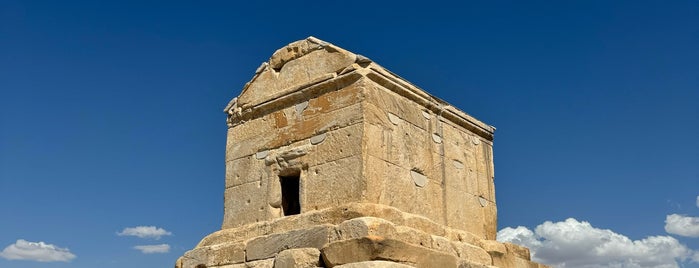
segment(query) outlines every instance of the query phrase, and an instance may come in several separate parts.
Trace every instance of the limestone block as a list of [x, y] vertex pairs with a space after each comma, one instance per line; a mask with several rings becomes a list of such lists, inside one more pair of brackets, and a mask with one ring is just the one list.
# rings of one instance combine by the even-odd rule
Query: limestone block
[[367, 236], [369, 237], [358, 238], [334, 242], [329, 244], [321, 250], [324, 263], [328, 267], [333, 267], [344, 264], [358, 262], [376, 260], [385, 260], [397, 262], [410, 265], [417, 267], [457, 267], [457, 259], [455, 256], [411, 244], [397, 240], [374, 236]]
[[227, 130], [227, 146], [231, 146], [232, 144], [247, 140], [256, 136], [260, 135], [260, 133], [270, 133], [276, 128], [275, 119], [274, 114], [264, 116], [246, 121], [244, 123], [235, 125]]
[[384, 261], [365, 261], [361, 262], [351, 263], [335, 266], [337, 268], [411, 268], [415, 266], [413, 266], [408, 265], [394, 262]]
[[336, 206], [350, 202], [358, 202], [362, 200], [366, 193], [366, 181], [362, 175], [362, 155], [358, 155], [345, 158], [315, 166], [309, 167], [304, 183], [302, 202], [302, 212]]
[[196, 267], [200, 265], [204, 265], [207, 267], [223, 265], [237, 263], [241, 263], [245, 261], [245, 243], [234, 242], [232, 243], [227, 243], [206, 247], [199, 247], [185, 253], [182, 259], [182, 267], [190, 268], [191, 267]]
[[257, 159], [253, 156], [248, 156], [226, 162], [225, 169], [226, 188], [242, 185], [243, 184], [262, 180], [265, 174], [263, 170], [264, 168], [264, 161]]
[[327, 114], [322, 114], [312, 117], [304, 118], [301, 120], [290, 122], [288, 126], [276, 130], [276, 132], [268, 133], [259, 133], [259, 135], [270, 135], [269, 140], [264, 140], [260, 147], [265, 148], [276, 148], [281, 146], [290, 144], [299, 140], [308, 139], [317, 134], [344, 127], [349, 126], [362, 121], [361, 103], [358, 103], [353, 105], [339, 109]]
[[[413, 102], [398, 94], [385, 88], [377, 83], [371, 83], [366, 85], [366, 100], [368, 103], [381, 108], [380, 110], [384, 111], [384, 115], [387, 119], [385, 112], [389, 112], [399, 117], [403, 120], [424, 130], [428, 130], [428, 123], [429, 119], [425, 118], [422, 113], [424, 109], [424, 107], [417, 103]], [[380, 123], [374, 120], [384, 120], [368, 115], [367, 120], [371, 123]]]
[[402, 241], [412, 244], [421, 246], [426, 247], [430, 247], [432, 242], [432, 236], [429, 234], [417, 229], [405, 226], [396, 226], [396, 233], [388, 238], [391, 238]]
[[450, 242], [447, 238], [441, 236], [431, 235], [431, 248], [451, 255], [458, 256], [457, 252]]
[[[311, 117], [305, 117], [298, 120], [290, 120], [286, 117], [294, 117], [286, 113], [292, 114], [295, 110], [294, 106], [274, 112], [270, 115], [264, 117], [268, 122], [276, 122], [275, 124], [284, 124], [284, 127], [273, 127], [270, 129], [264, 127], [254, 128], [255, 124], [248, 131], [250, 136], [242, 139], [234, 135], [239, 127], [237, 126], [230, 130], [227, 142], [226, 155], [226, 160], [228, 161], [252, 155], [258, 152], [279, 147], [310, 138], [318, 134], [352, 125], [363, 121], [360, 102], [356, 104], [336, 110], [326, 114], [321, 114]], [[261, 122], [263, 119], [255, 119], [249, 122]], [[273, 119], [267, 119], [269, 117]]]
[[[435, 161], [432, 156], [431, 149], [432, 137], [430, 133], [416, 126], [406, 123], [402, 123], [395, 125], [384, 123], [378, 124], [366, 123], [366, 130], [365, 141], [367, 145], [366, 149], [366, 153], [382, 159], [407, 169], [418, 169], [427, 172], [432, 172]], [[365, 110], [380, 110], [370, 104], [365, 106]], [[388, 118], [389, 113], [381, 111], [380, 116]], [[434, 174], [425, 174], [429, 176]]]
[[511, 254], [492, 254], [493, 265], [499, 267], [507, 267], [528, 268], [539, 268], [544, 265], [542, 265], [523, 259]]
[[503, 243], [506, 248], [508, 253], [514, 255], [518, 257], [526, 260], [530, 260], [530, 252], [528, 248], [522, 246], [507, 242]]
[[482, 239], [486, 239], [486, 231], [484, 226], [485, 222], [485, 208], [480, 205], [478, 197], [470, 194], [447, 187], [446, 192], [445, 204], [446, 206], [447, 225], [453, 228], [456, 228], [467, 231]]
[[329, 242], [330, 233], [335, 229], [330, 225], [321, 225], [304, 229], [293, 230], [285, 233], [279, 233], [256, 238], [247, 242], [246, 251], [246, 260], [251, 261], [274, 257], [280, 252], [287, 249], [298, 248], [315, 248], [319, 249]]
[[445, 229], [445, 237], [453, 241], [455, 241], [467, 243], [472, 245], [481, 246], [482, 241], [484, 241], [483, 239], [467, 231], [450, 227]]
[[325, 42], [313, 37], [309, 37], [305, 39], [293, 42], [284, 47], [277, 50], [273, 54], [268, 61], [270, 68], [279, 69], [286, 63], [290, 61], [303, 56], [313, 51], [321, 49]]
[[316, 248], [300, 248], [296, 249], [291, 249], [285, 250], [279, 253], [275, 259], [274, 268], [312, 268], [321, 266], [320, 251]]
[[484, 211], [485, 227], [485, 235], [486, 239], [491, 240], [495, 240], [497, 232], [497, 207], [495, 203], [488, 201], [488, 205], [486, 206]]
[[304, 162], [311, 166], [317, 165], [345, 158], [352, 156], [361, 155], [362, 151], [362, 136], [364, 128], [362, 124], [355, 124], [325, 133], [326, 137], [322, 142], [312, 147], [310, 152]]
[[371, 235], [378, 236], [392, 236], [396, 231], [395, 225], [387, 220], [373, 217], [361, 217], [342, 222], [342, 223], [337, 226], [337, 230], [339, 234], [340, 239], [345, 239], [358, 238]]
[[445, 226], [430, 219], [424, 216], [416, 214], [410, 214], [406, 213], [404, 216], [404, 225], [410, 227], [415, 228], [421, 230], [430, 234], [441, 236], [445, 236], [446, 233]]
[[459, 258], [464, 259], [477, 264], [488, 265], [492, 265], [492, 259], [488, 252], [481, 248], [467, 243], [457, 242], [451, 242], [459, 257]]
[[268, 205], [265, 198], [260, 197], [267, 197], [267, 180], [262, 180], [231, 187], [226, 189], [224, 195], [224, 216], [223, 229], [242, 225], [243, 224], [267, 220], [268, 219], [267, 210]]
[[248, 268], [273, 268], [274, 266], [274, 259], [270, 258], [272, 259], [268, 259], [255, 261], [245, 263], [245, 267]]
[[350, 106], [363, 101], [364, 97], [364, 80], [361, 80], [339, 90], [331, 91], [318, 96], [309, 100], [308, 103], [308, 107], [304, 109], [301, 115], [305, 118], [307, 118], [322, 114], [327, 114], [339, 109]]
[[[443, 222], [442, 197], [442, 191], [441, 184], [433, 179], [433, 177], [442, 177], [434, 175], [431, 177], [427, 174], [428, 180], [427, 184], [421, 187], [416, 184], [411, 175], [411, 170], [403, 168], [373, 156], [367, 154], [366, 159], [366, 177], [369, 192], [368, 196], [369, 200], [378, 200], [372, 202], [393, 206], [405, 212], [424, 215], [437, 222]], [[428, 174], [435, 174], [432, 172], [424, 172]]]
[[497, 267], [489, 265], [486, 265], [475, 263], [468, 261], [461, 261], [459, 264], [458, 268], [497, 268]]
[[[288, 46], [277, 51], [270, 60], [269, 67], [265, 69], [253, 78], [238, 98], [238, 103], [242, 106], [255, 105], [283, 93], [284, 89], [304, 84], [319, 78], [328, 73], [336, 73], [355, 62], [356, 57], [354, 54], [331, 45], [327, 46], [323, 45], [300, 45], [300, 43], [293, 43]], [[313, 65], [313, 69], [308, 67]], [[305, 46], [306, 49], [300, 48]]]
[[500, 242], [493, 240], [482, 240], [480, 246], [485, 250], [491, 255], [496, 254], [506, 254], [507, 250], [504, 244]]

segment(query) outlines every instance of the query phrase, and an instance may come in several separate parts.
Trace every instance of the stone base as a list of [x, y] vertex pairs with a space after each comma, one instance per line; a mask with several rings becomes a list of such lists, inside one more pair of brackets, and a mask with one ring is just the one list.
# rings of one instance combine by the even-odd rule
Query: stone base
[[393, 207], [366, 203], [352, 203], [338, 207], [305, 213], [218, 231], [204, 238], [194, 249], [187, 252], [177, 260], [175, 268], [189, 268], [296, 267], [509, 267], [525, 267], [538, 268], [547, 266], [531, 262], [529, 250], [521, 246], [484, 239], [467, 232], [447, 227], [420, 216], [403, 212]]

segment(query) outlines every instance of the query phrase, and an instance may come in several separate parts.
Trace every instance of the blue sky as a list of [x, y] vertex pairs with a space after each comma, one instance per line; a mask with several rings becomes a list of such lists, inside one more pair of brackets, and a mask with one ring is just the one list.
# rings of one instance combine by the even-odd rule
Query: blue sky
[[[0, 267], [172, 267], [175, 259], [209, 233], [220, 229], [223, 211], [225, 116], [221, 110], [252, 76], [256, 67], [284, 44], [312, 35], [366, 56], [417, 85], [497, 128], [495, 142], [496, 192], [501, 237], [533, 247], [539, 260], [564, 267], [631, 266], [634, 261], [642, 266], [698, 267], [699, 225], [699, 1], [533, 1], [391, 2], [333, 1], [237, 3], [233, 1], [181, 2], [18, 1], [6, 0], [0, 3], [0, 246]], [[588, 252], [605, 247], [625, 248], [627, 256], [586, 255], [583, 261], [570, 252]], [[22, 248], [37, 249], [30, 258], [56, 261], [9, 260]], [[135, 246], [155, 246], [148, 255]], [[580, 242], [561, 247], [564, 240]], [[658, 250], [644, 252], [639, 245]]]

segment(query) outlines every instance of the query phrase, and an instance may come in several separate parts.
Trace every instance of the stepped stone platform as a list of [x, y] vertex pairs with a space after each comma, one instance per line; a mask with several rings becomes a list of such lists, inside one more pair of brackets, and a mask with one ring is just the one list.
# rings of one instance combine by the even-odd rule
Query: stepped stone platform
[[226, 107], [228, 128], [226, 154], [226, 186], [224, 194], [224, 218], [221, 230], [211, 234], [177, 260], [176, 268], [237, 267], [546, 267], [531, 261], [528, 248], [495, 241], [497, 226], [492, 145], [494, 128], [478, 120], [406, 81], [367, 58], [312, 37], [282, 47], [257, 69], [252, 79]]

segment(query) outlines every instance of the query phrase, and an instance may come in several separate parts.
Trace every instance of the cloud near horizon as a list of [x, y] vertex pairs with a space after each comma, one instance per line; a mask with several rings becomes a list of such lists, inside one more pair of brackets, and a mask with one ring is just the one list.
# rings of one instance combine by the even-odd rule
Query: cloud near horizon
[[132, 247], [135, 249], [140, 251], [145, 254], [167, 253], [168, 253], [170, 249], [170, 245], [166, 244], [160, 244], [158, 245], [139, 245]]
[[168, 236], [172, 235], [172, 233], [162, 228], [159, 228], [155, 226], [138, 226], [134, 227], [128, 227], [121, 231], [116, 234], [122, 236], [135, 236], [141, 238], [152, 238], [157, 240], [164, 236]]
[[26, 260], [42, 262], [68, 262], [77, 257], [66, 248], [61, 248], [54, 245], [41, 242], [32, 242], [20, 239], [15, 242], [15, 243], [8, 246], [0, 253], [0, 257], [10, 260]]
[[690, 249], [671, 236], [652, 236], [639, 240], [632, 240], [625, 236], [608, 229], [599, 229], [584, 221], [579, 221], [573, 218], [569, 218], [564, 221], [556, 222], [547, 221], [537, 226], [534, 231], [522, 226], [514, 228], [508, 227], [501, 230], [497, 233], [497, 241], [508, 242], [528, 247], [532, 255], [532, 260], [556, 267], [580, 267], [584, 268], [601, 267], [669, 267], [680, 267], [680, 263], [687, 261], [699, 262], [699, 253]]

